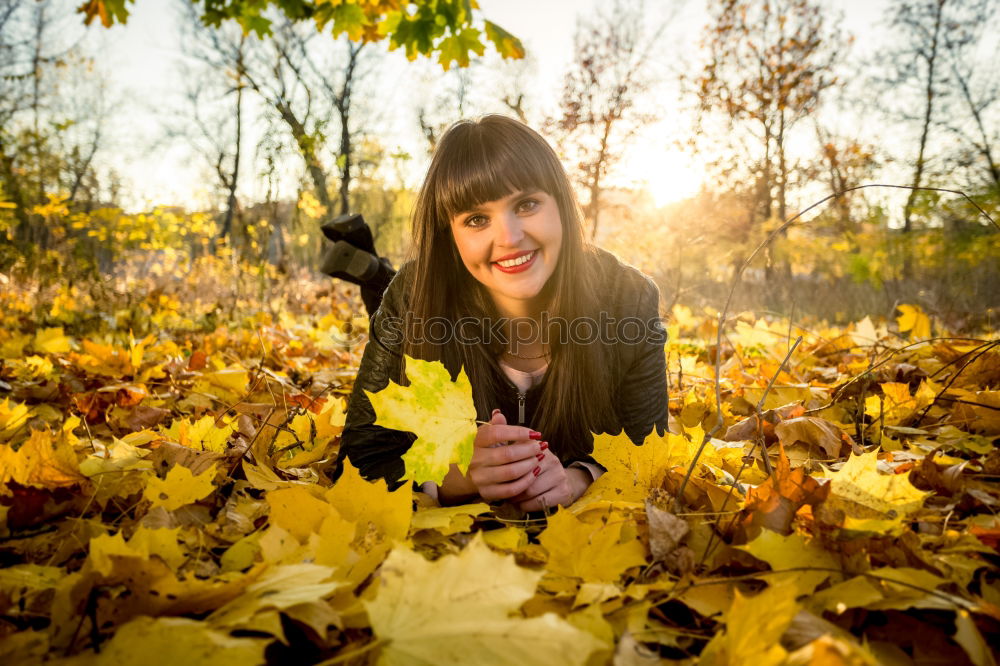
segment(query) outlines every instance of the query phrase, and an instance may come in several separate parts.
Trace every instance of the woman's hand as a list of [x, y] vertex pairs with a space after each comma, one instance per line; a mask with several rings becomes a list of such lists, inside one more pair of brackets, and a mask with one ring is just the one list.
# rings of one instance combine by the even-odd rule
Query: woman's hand
[[554, 508], [558, 505], [568, 506], [581, 497], [593, 480], [589, 471], [573, 467], [566, 468], [554, 453], [546, 449], [544, 458], [539, 462], [542, 470], [523, 493], [510, 499], [523, 511], [542, 511]]
[[494, 410], [490, 422], [479, 427], [475, 440], [473, 456], [466, 475], [461, 475], [453, 464], [440, 489], [439, 497], [443, 503], [452, 503], [477, 494], [486, 501], [509, 499], [526, 491], [542, 472], [541, 464], [548, 455], [540, 443], [541, 434], [526, 427], [507, 425], [505, 417], [499, 410]]

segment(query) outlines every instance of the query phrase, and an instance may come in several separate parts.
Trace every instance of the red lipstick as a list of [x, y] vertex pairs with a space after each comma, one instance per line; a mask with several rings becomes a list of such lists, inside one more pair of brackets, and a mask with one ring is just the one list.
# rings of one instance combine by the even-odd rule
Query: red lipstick
[[525, 271], [533, 265], [537, 258], [537, 250], [515, 253], [502, 258], [497, 261], [504, 260], [515, 259], [529, 254], [533, 255], [530, 259], [524, 263], [513, 267], [505, 267], [494, 261], [494, 266], [499, 270], [506, 273], [517, 273]]

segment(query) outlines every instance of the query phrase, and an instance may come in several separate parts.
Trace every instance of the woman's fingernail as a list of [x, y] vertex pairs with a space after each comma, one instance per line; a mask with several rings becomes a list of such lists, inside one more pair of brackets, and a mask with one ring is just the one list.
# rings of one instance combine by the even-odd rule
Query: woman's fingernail
[[541, 461], [545, 458], [545, 454], [544, 453], [540, 453], [536, 455], [537, 460]]
[[494, 409], [492, 412], [491, 416], [494, 416], [498, 414], [502, 410], [498, 409]]
[[548, 442], [544, 441], [540, 443], [540, 451], [544, 451], [549, 448], [549, 446]]
[[531, 430], [529, 434], [529, 438], [535, 440], [539, 440], [542, 438], [542, 434], [540, 432]]
[[540, 467], [535, 467], [533, 470], [533, 475], [537, 477], [540, 473], [541, 472]]

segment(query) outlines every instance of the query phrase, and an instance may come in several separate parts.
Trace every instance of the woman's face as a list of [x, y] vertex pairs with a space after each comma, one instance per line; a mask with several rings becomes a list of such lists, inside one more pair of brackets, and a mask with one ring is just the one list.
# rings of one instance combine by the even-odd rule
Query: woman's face
[[544, 191], [515, 193], [500, 199], [483, 203], [452, 218], [451, 227], [456, 245], [464, 264], [473, 277], [486, 287], [501, 313], [511, 317], [535, 315], [541, 308], [539, 296], [556, 267], [562, 243], [562, 224], [556, 200]]

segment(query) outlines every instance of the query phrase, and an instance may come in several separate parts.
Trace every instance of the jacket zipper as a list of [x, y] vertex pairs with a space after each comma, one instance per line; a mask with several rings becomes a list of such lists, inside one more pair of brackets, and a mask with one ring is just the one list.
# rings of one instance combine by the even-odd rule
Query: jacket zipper
[[524, 425], [525, 419], [525, 404], [527, 392], [521, 391], [508, 377], [504, 376], [504, 380], [511, 389], [513, 389], [517, 397], [518, 403], [518, 420], [517, 425]]

